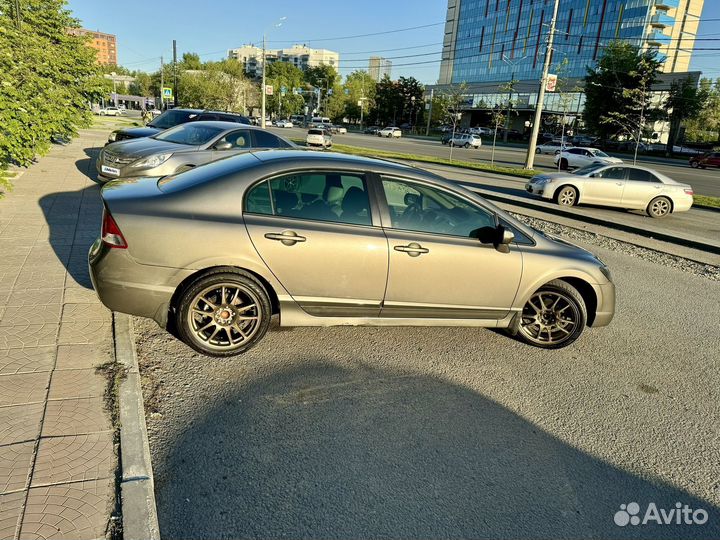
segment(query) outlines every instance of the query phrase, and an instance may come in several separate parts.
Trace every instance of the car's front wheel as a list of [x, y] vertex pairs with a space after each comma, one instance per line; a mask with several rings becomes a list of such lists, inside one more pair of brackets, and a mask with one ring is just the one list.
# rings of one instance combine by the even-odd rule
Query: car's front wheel
[[541, 152], [542, 152], [540, 148], [536, 148], [536, 149], [535, 153], [537, 154], [541, 154]]
[[271, 314], [271, 304], [265, 288], [251, 275], [241, 271], [222, 270], [201, 277], [186, 289], [180, 299], [177, 314], [177, 326], [178, 332], [183, 341], [197, 351], [208, 356], [225, 357], [243, 353], [256, 344], [265, 334], [269, 326]]
[[569, 284], [560, 280], [554, 280], [544, 285], [533, 294], [524, 305], [517, 328], [517, 336], [528, 344], [547, 349], [557, 349], [569, 345], [579, 337], [585, 328], [587, 320], [587, 312], [584, 300], [577, 290]]
[[557, 204], [564, 206], [574, 206], [577, 202], [578, 198], [578, 194], [577, 189], [571, 186], [564, 186], [558, 190], [555, 197]]
[[698, 168], [699, 164], [697, 161], [691, 161], [690, 164], [691, 167], [694, 168]]
[[665, 197], [655, 197], [649, 204], [647, 208], [647, 212], [650, 217], [655, 218], [661, 218], [665, 217], [670, 214], [672, 210], [672, 206], [670, 200]]

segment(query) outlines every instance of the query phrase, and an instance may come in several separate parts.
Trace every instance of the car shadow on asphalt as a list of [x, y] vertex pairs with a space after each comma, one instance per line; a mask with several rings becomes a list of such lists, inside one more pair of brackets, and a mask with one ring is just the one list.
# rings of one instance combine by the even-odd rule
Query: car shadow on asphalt
[[95, 168], [95, 161], [102, 147], [88, 147], [83, 149], [87, 157], [76, 161], [75, 164], [76, 168], [84, 175], [93, 181], [99, 184], [102, 184], [98, 176], [97, 171]]
[[[439, 378], [410, 373], [370, 369], [360, 363], [355, 370], [342, 369], [320, 359], [298, 360], [295, 367], [247, 372], [247, 377], [192, 410], [178, 441], [164, 440], [156, 460], [155, 482], [162, 538], [588, 538], [707, 538], [720, 536], [720, 509], [670, 485], [642, 478], [563, 442], [508, 408], [464, 387]], [[641, 520], [650, 502], [669, 511], [679, 502], [708, 513], [706, 525], [615, 525], [615, 514], [631, 502], [639, 503]]]

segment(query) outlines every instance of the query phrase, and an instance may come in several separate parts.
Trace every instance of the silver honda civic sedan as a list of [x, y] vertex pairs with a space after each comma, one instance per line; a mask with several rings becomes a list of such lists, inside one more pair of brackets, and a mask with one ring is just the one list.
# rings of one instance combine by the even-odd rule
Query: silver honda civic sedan
[[279, 136], [259, 128], [233, 122], [217, 121], [195, 121], [176, 126], [153, 136], [120, 141], [109, 144], [101, 150], [96, 161], [97, 173], [105, 180], [123, 177], [150, 176], [162, 176], [178, 173], [200, 165], [252, 149], [263, 148], [287, 148], [296, 147], [293, 143]]
[[112, 310], [150, 318], [171, 329], [194, 349], [210, 356], [231, 356], [246, 351], [263, 337], [274, 313], [282, 326], [370, 325], [375, 326], [463, 326], [501, 328], [529, 344], [545, 348], [565, 347], [577, 339], [586, 327], [609, 325], [615, 309], [615, 290], [608, 268], [590, 252], [525, 226], [478, 195], [436, 175], [406, 165], [350, 155], [292, 150], [252, 151], [166, 178], [136, 178], [109, 182], [102, 190], [104, 209], [101, 234], [89, 252], [90, 275], [100, 300]]

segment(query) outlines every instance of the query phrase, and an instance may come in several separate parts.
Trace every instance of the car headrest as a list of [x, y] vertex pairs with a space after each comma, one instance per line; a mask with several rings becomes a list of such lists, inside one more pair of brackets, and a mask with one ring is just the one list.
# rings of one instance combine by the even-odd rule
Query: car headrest
[[361, 189], [357, 187], [351, 187], [346, 193], [342, 202], [342, 211], [352, 214], [358, 214], [368, 209], [368, 199], [366, 193]]

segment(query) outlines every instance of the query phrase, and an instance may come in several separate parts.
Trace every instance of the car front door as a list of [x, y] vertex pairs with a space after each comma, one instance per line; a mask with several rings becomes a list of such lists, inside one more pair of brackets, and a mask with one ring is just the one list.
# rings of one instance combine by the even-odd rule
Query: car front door
[[210, 150], [212, 154], [211, 158], [213, 161], [251, 149], [253, 147], [251, 135], [249, 129], [239, 129], [225, 134], [212, 144]]
[[244, 220], [255, 248], [270, 270], [304, 311], [314, 316], [378, 316], [387, 281], [388, 255], [387, 240], [380, 225], [379, 215], [371, 209], [367, 181], [364, 175], [350, 172], [313, 171], [284, 174], [261, 182], [249, 189], [244, 202]]
[[503, 254], [491, 243], [482, 243], [479, 238], [491, 237], [496, 225], [496, 216], [489, 210], [452, 192], [412, 180], [382, 176], [379, 182], [381, 187], [383, 226], [389, 242], [389, 269], [387, 287], [381, 317], [396, 317], [498, 320], [509, 313], [517, 291], [522, 272], [522, 253], [513, 247]]
[[632, 167], [628, 167], [628, 174], [622, 199], [622, 205], [624, 208], [645, 209], [651, 200], [664, 192], [665, 184], [650, 171]]
[[626, 167], [613, 166], [607, 167], [595, 172], [592, 176], [583, 180], [583, 187], [580, 194], [580, 200], [584, 203], [609, 205], [614, 206], [620, 206], [623, 196], [623, 192], [626, 182]]

